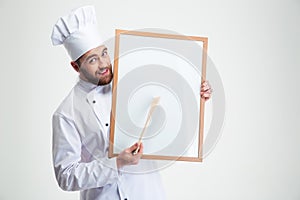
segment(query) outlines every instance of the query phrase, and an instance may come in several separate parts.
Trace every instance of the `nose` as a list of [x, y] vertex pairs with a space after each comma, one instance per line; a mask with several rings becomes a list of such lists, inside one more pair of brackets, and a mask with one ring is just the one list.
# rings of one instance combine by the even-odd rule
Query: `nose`
[[106, 58], [102, 57], [100, 57], [99, 60], [99, 67], [101, 68], [102, 67], [106, 67], [110, 64], [110, 60]]

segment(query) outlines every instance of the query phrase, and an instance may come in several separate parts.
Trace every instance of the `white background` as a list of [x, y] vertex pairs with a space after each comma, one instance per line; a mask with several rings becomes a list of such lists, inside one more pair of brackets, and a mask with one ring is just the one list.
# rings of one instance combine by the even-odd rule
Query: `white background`
[[197, 199], [214, 200], [229, 199], [234, 200], [247, 199], [300, 200], [300, 97], [299, 93], [300, 57], [300, 2], [296, 0], [264, 0], [241, 1], [237, 0], [221, 1], [187, 0], [183, 1], [165, 0], [142, 1], [138, 0], [113, 0], [107, 1], [97, 0], [60, 0], [44, 1], [32, 0], [22, 1], [0, 0], [0, 19], [1, 23], [0, 40], [1, 59], [0, 88], [1, 93], [0, 138], [0, 200], [65, 200], [78, 199], [78, 193], [61, 191], [55, 182], [51, 158], [51, 117], [53, 112], [77, 80], [77, 75], [69, 65], [70, 61], [63, 47], [52, 47], [50, 37], [53, 25], [59, 17], [75, 7], [87, 4], [95, 4], [101, 30], [108, 36], [113, 36], [115, 28], [126, 29], [159, 28], [172, 30], [183, 34], [205, 36], [209, 38], [208, 51], [222, 78], [226, 96], [226, 117], [221, 137], [212, 153], [201, 163], [179, 162], [161, 171], [168, 199]]

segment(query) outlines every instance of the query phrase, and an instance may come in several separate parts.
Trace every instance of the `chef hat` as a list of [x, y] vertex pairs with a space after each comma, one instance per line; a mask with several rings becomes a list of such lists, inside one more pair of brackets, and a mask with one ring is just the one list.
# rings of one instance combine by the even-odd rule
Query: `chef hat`
[[53, 30], [51, 37], [53, 45], [59, 45], [63, 44], [72, 60], [75, 61], [86, 52], [103, 44], [103, 41], [98, 32], [97, 27], [97, 23], [95, 10], [93, 6], [84, 6], [71, 11], [72, 12], [67, 15], [59, 18], [56, 24], [54, 25]]

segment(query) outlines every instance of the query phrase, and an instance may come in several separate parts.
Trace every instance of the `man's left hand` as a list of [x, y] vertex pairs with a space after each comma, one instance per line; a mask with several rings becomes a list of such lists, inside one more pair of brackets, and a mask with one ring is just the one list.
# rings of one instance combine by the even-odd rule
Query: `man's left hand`
[[203, 81], [201, 85], [201, 90], [200, 92], [201, 98], [205, 101], [209, 100], [211, 98], [212, 90], [212, 89], [208, 81]]

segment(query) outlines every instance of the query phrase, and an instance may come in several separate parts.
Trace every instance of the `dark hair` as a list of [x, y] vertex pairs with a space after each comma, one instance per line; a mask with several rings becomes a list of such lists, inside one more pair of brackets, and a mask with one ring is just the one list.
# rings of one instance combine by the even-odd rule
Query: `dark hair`
[[80, 60], [83, 56], [84, 55], [80, 56], [76, 61], [74, 61], [78, 66], [79, 68], [81, 64]]

